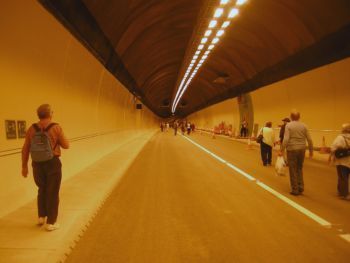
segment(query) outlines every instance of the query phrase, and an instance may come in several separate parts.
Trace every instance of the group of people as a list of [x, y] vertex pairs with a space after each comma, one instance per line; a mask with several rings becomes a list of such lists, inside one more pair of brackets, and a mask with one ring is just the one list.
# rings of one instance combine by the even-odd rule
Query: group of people
[[169, 130], [170, 126], [171, 125], [167, 122], [161, 122], [160, 125], [161, 132], [165, 132], [163, 131], [167, 132]]
[[[290, 178], [291, 190], [290, 194], [295, 195], [300, 195], [304, 192], [303, 169], [303, 165], [305, 157], [306, 149], [308, 149], [309, 157], [313, 158], [313, 142], [306, 125], [300, 122], [300, 113], [294, 109], [290, 114], [290, 118], [284, 118], [280, 131], [279, 140], [275, 142], [275, 137], [271, 122], [267, 122], [263, 128], [259, 132], [259, 136], [262, 137], [260, 144], [261, 158], [264, 166], [269, 166], [272, 162], [272, 149], [274, 145], [278, 144], [280, 145], [279, 156], [286, 156]], [[350, 149], [350, 123], [347, 124], [343, 124], [341, 134], [336, 138], [332, 144], [329, 162], [334, 162], [336, 166], [338, 178], [338, 195], [343, 199], [349, 199], [350, 156], [344, 156], [341, 158], [336, 158], [335, 153], [338, 149]]]
[[[178, 129], [180, 128], [181, 130], [182, 135], [184, 135], [186, 132], [188, 136], [190, 133], [195, 131], [195, 124], [188, 121], [178, 121], [176, 120], [171, 124], [171, 126], [174, 130], [174, 134], [176, 137]], [[162, 132], [164, 131], [168, 131], [170, 126], [170, 125], [167, 121], [166, 123], [161, 122], [160, 127]]]
[[[45, 225], [47, 231], [52, 231], [59, 228], [57, 221], [59, 201], [59, 193], [61, 182], [62, 174], [60, 158], [61, 152], [60, 148], [69, 149], [69, 143], [64, 134], [62, 129], [59, 124], [52, 122], [52, 116], [53, 112], [50, 105], [44, 104], [37, 109], [39, 121], [31, 126], [26, 133], [25, 141], [22, 150], [22, 176], [27, 178], [29, 156], [31, 153], [34, 180], [38, 188], [37, 202], [38, 208], [38, 225]], [[302, 194], [304, 190], [303, 173], [303, 164], [307, 147], [309, 151], [309, 157], [312, 158], [313, 154], [313, 143], [307, 128], [300, 120], [300, 113], [297, 111], [292, 111], [290, 117], [283, 119], [283, 124], [280, 131], [280, 138], [278, 142], [281, 146], [278, 155], [283, 157], [285, 150], [288, 162], [292, 195], [298, 195]], [[329, 161], [335, 163], [338, 176], [338, 193], [341, 198], [349, 200], [350, 152], [350, 123], [343, 124], [341, 134], [337, 136], [331, 146], [331, 150]], [[272, 122], [267, 122], [265, 126], [259, 131], [262, 136], [261, 145], [261, 156], [264, 166], [271, 165], [272, 159], [272, 148], [275, 143], [274, 133], [272, 129]], [[194, 124], [189, 122], [180, 122], [174, 121], [173, 125], [175, 136], [180, 125], [183, 135], [187, 129], [189, 135], [194, 129]], [[340, 149], [347, 149], [341, 158], [337, 157], [336, 152]], [[169, 129], [169, 123], [162, 124], [160, 130]], [[44, 152], [41, 148], [46, 147]]]

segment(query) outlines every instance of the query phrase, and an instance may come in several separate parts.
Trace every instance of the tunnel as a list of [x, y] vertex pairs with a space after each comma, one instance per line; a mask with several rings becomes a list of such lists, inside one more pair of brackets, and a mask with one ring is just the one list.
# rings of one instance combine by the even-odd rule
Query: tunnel
[[[350, 0], [115, 0], [47, 0], [27, 1], [2, 1], [0, 11], [0, 134], [0, 263], [45, 262], [319, 262], [350, 262], [350, 199], [348, 194], [350, 170], [350, 156], [336, 157], [336, 142], [348, 138], [350, 99]], [[50, 118], [63, 130], [70, 149], [61, 146], [58, 158], [62, 164], [62, 178], [59, 191], [58, 229], [51, 231], [44, 225], [37, 226], [39, 202], [34, 160], [23, 161], [24, 149], [34, 123], [38, 123], [37, 108], [45, 103], [51, 105]], [[288, 130], [288, 145], [293, 139], [293, 123], [301, 124], [307, 132], [301, 175], [304, 181], [299, 193], [293, 192], [292, 151], [279, 138], [282, 127]], [[264, 144], [256, 140], [268, 127], [270, 132], [270, 161], [263, 160]], [[27, 177], [20, 176], [26, 164], [29, 172]], [[290, 122], [284, 127], [283, 122], [287, 117]], [[52, 147], [54, 153], [59, 142]]]

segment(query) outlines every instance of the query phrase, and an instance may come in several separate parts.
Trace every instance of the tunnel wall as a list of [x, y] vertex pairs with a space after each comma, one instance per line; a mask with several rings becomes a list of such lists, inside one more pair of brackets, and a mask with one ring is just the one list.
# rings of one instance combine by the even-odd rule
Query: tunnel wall
[[142, 110], [136, 110], [134, 98], [83, 46], [36, 1], [4, 1], [0, 10], [0, 33], [1, 37], [0, 46], [0, 121], [0, 165], [1, 169], [0, 178], [0, 216], [13, 210], [35, 197], [36, 191], [31, 174], [28, 179], [22, 179], [21, 174], [21, 158], [20, 151], [24, 141], [23, 138], [6, 139], [5, 120], [26, 121], [27, 127], [37, 121], [36, 108], [43, 103], [50, 103], [53, 108], [53, 121], [60, 123], [71, 142], [71, 149], [63, 151], [62, 157], [64, 181], [118, 147], [139, 136], [151, 136], [157, 127], [158, 118], [144, 106]]
[[233, 99], [229, 99], [223, 102], [216, 104], [213, 106], [204, 109], [189, 116], [189, 120], [194, 122], [197, 127], [208, 130], [212, 130], [214, 126], [218, 125], [222, 122], [232, 125], [233, 130], [237, 131], [239, 126], [240, 120], [240, 114], [238, 105], [236, 97]]
[[[301, 121], [305, 123], [311, 131], [311, 135], [316, 146], [323, 146], [323, 136], [328, 147], [338, 133], [342, 124], [350, 121], [349, 115], [350, 91], [349, 85], [350, 81], [350, 58], [348, 58], [337, 62], [327, 65], [261, 88], [251, 93], [254, 122], [261, 126], [268, 121], [272, 121], [277, 135], [278, 131], [278, 125], [282, 124], [281, 120], [285, 117], [289, 117], [290, 111], [295, 108], [301, 112]], [[198, 127], [210, 128], [222, 121], [232, 124], [237, 127], [238, 121], [238, 104], [237, 99], [230, 99], [202, 110], [189, 116], [190, 120], [196, 122]]]

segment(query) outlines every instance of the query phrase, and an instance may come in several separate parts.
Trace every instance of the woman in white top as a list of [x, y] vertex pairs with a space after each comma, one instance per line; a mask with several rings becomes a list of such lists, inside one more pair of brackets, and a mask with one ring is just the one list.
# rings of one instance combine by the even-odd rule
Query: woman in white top
[[264, 166], [271, 165], [272, 159], [272, 148], [274, 144], [275, 139], [274, 134], [274, 132], [272, 128], [272, 122], [267, 122], [265, 126], [260, 130], [259, 134], [261, 134], [263, 135], [263, 139], [261, 143], [260, 142], [261, 155], [262, 161]]
[[350, 156], [346, 156], [341, 158], [335, 158], [335, 151], [338, 149], [350, 149], [350, 123], [342, 124], [342, 130], [341, 134], [337, 136], [331, 146], [331, 152], [330, 156], [329, 161], [333, 160], [336, 166], [338, 177], [338, 193], [341, 198], [344, 199], [350, 200], [348, 196], [349, 194], [349, 187], [350, 165]]

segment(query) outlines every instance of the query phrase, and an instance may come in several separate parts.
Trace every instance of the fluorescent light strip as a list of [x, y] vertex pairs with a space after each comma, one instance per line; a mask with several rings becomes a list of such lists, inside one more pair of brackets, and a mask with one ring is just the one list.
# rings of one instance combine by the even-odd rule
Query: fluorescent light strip
[[[199, 69], [203, 64], [207, 58], [210, 52], [215, 48], [215, 44], [219, 43], [219, 38], [225, 33], [225, 29], [231, 24], [230, 20], [227, 20], [222, 23], [221, 28], [216, 32], [215, 36], [211, 41], [210, 45], [209, 45], [199, 61], [197, 63], [199, 56], [204, 48], [204, 45], [208, 42], [208, 38], [213, 32], [212, 28], [215, 28], [219, 22], [215, 18], [220, 18], [224, 13], [225, 9], [222, 7], [218, 7], [215, 11], [213, 18], [209, 23], [208, 28], [205, 32], [191, 61], [185, 73], [176, 93], [172, 108], [172, 112], [174, 113], [179, 102], [182, 96], [197, 73]], [[240, 10], [237, 8], [231, 8], [228, 17], [230, 19], [238, 15]], [[247, 0], [236, 0], [236, 6], [240, 6], [247, 2]], [[231, 0], [220, 0], [220, 5], [222, 6], [228, 4]]]

